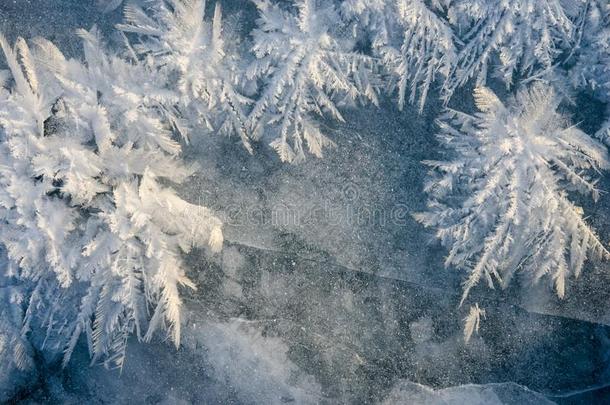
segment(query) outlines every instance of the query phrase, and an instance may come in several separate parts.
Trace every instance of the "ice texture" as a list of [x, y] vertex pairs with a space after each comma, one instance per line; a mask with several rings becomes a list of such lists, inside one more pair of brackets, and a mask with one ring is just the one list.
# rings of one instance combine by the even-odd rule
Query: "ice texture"
[[534, 405], [549, 405], [554, 403], [543, 396], [515, 383], [501, 383], [481, 385], [470, 384], [437, 390], [415, 383], [405, 381], [397, 384], [383, 401], [382, 405], [399, 404], [446, 405], [458, 405], [467, 403], [471, 405], [506, 405], [511, 404]]
[[[37, 380], [37, 371], [33, 358], [34, 354], [29, 344], [21, 335], [23, 316], [21, 301], [22, 295], [19, 287], [15, 286], [14, 281], [0, 275], [0, 402], [8, 401], [21, 394], [23, 389], [29, 385], [33, 385]], [[0, 266], [2, 266], [2, 273], [6, 272], [6, 265], [5, 252], [0, 251]]]
[[[466, 313], [458, 307], [463, 274], [443, 266], [444, 251], [431, 234], [415, 222], [410, 215], [425, 208], [423, 159], [436, 159], [441, 153], [434, 138], [434, 121], [442, 107], [433, 94], [422, 115], [413, 107], [399, 112], [393, 100], [383, 99], [380, 107], [345, 111], [346, 124], [321, 123], [338, 147], [327, 151], [323, 159], [311, 158], [299, 165], [283, 165], [266, 145], [259, 145], [252, 156], [242, 149], [237, 139], [194, 134], [184, 158], [201, 166], [199, 171], [180, 192], [186, 200], [214, 208], [224, 218], [226, 242], [223, 252], [211, 257], [198, 250], [188, 257], [191, 278], [197, 282], [198, 292], [185, 292], [188, 317], [183, 345], [178, 351], [159, 335], [150, 343], [130, 342], [124, 367], [120, 372], [92, 364], [83, 341], [66, 369], [41, 363], [41, 382], [19, 398], [28, 403], [292, 403], [457, 403], [518, 404], [554, 402], [609, 401], [604, 385], [609, 381], [608, 356], [610, 345], [607, 287], [607, 263], [591, 263], [562, 303], [543, 285], [519, 294], [509, 290], [497, 296], [481, 293], [475, 296], [488, 310], [482, 329], [468, 345], [463, 341], [461, 319]], [[41, 35], [57, 42], [69, 55], [81, 52], [72, 30], [98, 24], [112, 41], [112, 26], [120, 20], [120, 10], [104, 15], [97, 11], [93, 0], [19, 0], [0, 3], [0, 29], [11, 37]], [[0, 401], [33, 383], [35, 372], [23, 372], [3, 357], [0, 361]], [[0, 357], [14, 354], [12, 343], [20, 333], [3, 305], [0, 310], [0, 327]], [[601, 235], [610, 230], [610, 198], [605, 194], [597, 205], [582, 204]], [[587, 98], [580, 104], [575, 120], [596, 128], [601, 106]], [[241, 9], [244, 16], [252, 13], [246, 1], [225, 1], [227, 11]], [[456, 94], [451, 104], [470, 109], [467, 90]], [[10, 291], [0, 285], [0, 302], [5, 303]], [[599, 187], [610, 190], [607, 174]]]

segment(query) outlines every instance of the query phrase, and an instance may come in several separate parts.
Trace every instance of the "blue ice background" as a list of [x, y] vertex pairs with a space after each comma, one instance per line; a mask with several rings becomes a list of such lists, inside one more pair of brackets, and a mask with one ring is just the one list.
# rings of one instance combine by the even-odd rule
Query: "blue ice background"
[[[541, 403], [542, 399], [521, 385], [560, 403], [610, 402], [608, 363], [608, 263], [591, 263], [581, 280], [571, 285], [566, 302], [558, 302], [545, 286], [521, 294], [517, 288], [501, 293], [480, 292], [473, 298], [486, 306], [488, 315], [480, 335], [466, 346], [461, 339], [462, 310], [458, 310], [461, 274], [442, 266], [443, 251], [431, 234], [407, 216], [401, 225], [376, 217], [372, 220], [332, 223], [322, 213], [374, 212], [382, 216], [401, 208], [413, 213], [426, 208], [422, 186], [426, 173], [420, 160], [437, 158], [441, 152], [434, 138], [434, 120], [441, 107], [432, 100], [422, 115], [409, 108], [400, 113], [392, 100], [385, 100], [379, 109], [371, 107], [346, 112], [347, 124], [323, 123], [338, 146], [321, 160], [311, 158], [299, 167], [281, 164], [269, 149], [261, 145], [251, 157], [232, 138], [197, 136], [185, 150], [186, 159], [197, 161], [203, 170], [180, 191], [187, 200], [210, 206], [227, 215], [226, 246], [219, 258], [196, 253], [188, 258], [200, 289], [187, 298], [189, 319], [185, 346], [177, 350], [160, 338], [151, 344], [130, 343], [123, 373], [90, 364], [86, 346], [82, 344], [65, 371], [40, 356], [37, 376], [14, 397], [26, 403], [301, 403], [334, 402], [360, 403], [421, 398], [490, 403], [497, 398], [500, 403]], [[102, 16], [91, 0], [0, 0], [0, 29], [9, 38], [43, 36], [56, 42], [67, 55], [78, 56], [81, 50], [73, 29], [97, 24], [113, 43], [113, 25], [120, 20], [120, 10]], [[599, 125], [605, 107], [584, 93], [577, 98], [577, 107], [565, 107], [591, 132]], [[610, 197], [605, 196], [595, 205], [582, 201], [593, 225], [605, 236], [610, 228]], [[309, 222], [279, 225], [268, 222], [278, 207], [309, 216]], [[248, 1], [224, 1], [225, 9], [251, 24], [253, 13]], [[454, 107], [471, 111], [472, 103], [467, 90], [455, 97]], [[433, 393], [407, 380], [439, 389], [458, 386], [451, 391]], [[515, 383], [520, 385], [471, 386], [467, 384]], [[608, 176], [604, 177], [601, 187], [610, 191]]]

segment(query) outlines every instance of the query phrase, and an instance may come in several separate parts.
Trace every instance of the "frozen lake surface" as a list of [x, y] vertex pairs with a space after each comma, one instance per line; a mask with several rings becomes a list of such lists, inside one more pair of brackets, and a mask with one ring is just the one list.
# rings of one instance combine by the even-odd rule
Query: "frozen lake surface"
[[[91, 364], [85, 341], [64, 370], [39, 358], [38, 375], [15, 397], [26, 403], [137, 403], [166, 404], [199, 403], [381, 403], [479, 404], [602, 403], [610, 400], [609, 382], [610, 322], [608, 263], [591, 263], [562, 303], [544, 289], [529, 289], [524, 293], [478, 294], [475, 299], [488, 310], [480, 332], [468, 345], [463, 342], [460, 300], [462, 274], [443, 265], [445, 250], [411, 215], [424, 209], [426, 197], [422, 190], [427, 168], [420, 161], [439, 157], [434, 120], [442, 107], [432, 101], [421, 116], [410, 106], [399, 112], [393, 100], [383, 100], [380, 107], [345, 111], [346, 124], [323, 122], [337, 146], [320, 159], [311, 158], [299, 165], [283, 165], [263, 143], [249, 156], [234, 138], [195, 136], [185, 150], [186, 160], [199, 163], [200, 171], [178, 191], [186, 200], [213, 208], [226, 221], [224, 251], [212, 257], [196, 251], [187, 257], [191, 276], [199, 289], [186, 297], [188, 318], [183, 345], [178, 349], [159, 339], [147, 344], [131, 341], [122, 373]], [[5, 0], [0, 3], [0, 28], [9, 38], [43, 36], [54, 41], [69, 55], [79, 55], [79, 42], [72, 32], [79, 27], [100, 26], [112, 41], [112, 26], [121, 19], [119, 10], [103, 16], [90, 0]], [[604, 194], [596, 205], [583, 203], [592, 224], [603, 236], [610, 230], [610, 196]], [[600, 106], [583, 94], [577, 120], [594, 128], [599, 125]], [[227, 10], [242, 10], [242, 19], [253, 11], [247, 1], [226, 1]], [[452, 101], [463, 110], [473, 109], [466, 90]], [[610, 191], [610, 179], [606, 173], [600, 188]]]

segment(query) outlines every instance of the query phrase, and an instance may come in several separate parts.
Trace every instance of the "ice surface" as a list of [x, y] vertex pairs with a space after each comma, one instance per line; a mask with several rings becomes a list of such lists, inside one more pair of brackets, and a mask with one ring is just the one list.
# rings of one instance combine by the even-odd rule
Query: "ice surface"
[[62, 51], [68, 56], [81, 55], [81, 42], [75, 34], [75, 30], [79, 28], [90, 28], [94, 25], [98, 25], [108, 36], [112, 36], [112, 26], [121, 19], [120, 11], [116, 9], [114, 13], [103, 15], [96, 6], [96, 0], [3, 0], [0, 5], [0, 30], [11, 43], [18, 36], [29, 38], [41, 36], [56, 43], [61, 44]]
[[[100, 366], [79, 368], [73, 367], [65, 371], [62, 379], [55, 378], [47, 382], [46, 387], [35, 392], [29, 400], [51, 403], [83, 403], [81, 402], [182, 404], [205, 403], [275, 404], [289, 403], [310, 404], [319, 403], [321, 398], [320, 389], [314, 378], [302, 372], [286, 356], [287, 346], [277, 339], [264, 337], [255, 325], [237, 319], [227, 322], [191, 322], [185, 334], [183, 347], [177, 351], [164, 343], [158, 342], [147, 344], [132, 342], [127, 355], [128, 361], [120, 374], [115, 370], [107, 370]], [[75, 364], [86, 363], [88, 354], [83, 351], [76, 353]]]
[[543, 396], [517, 384], [507, 383], [480, 385], [465, 385], [438, 390], [434, 390], [428, 387], [410, 382], [399, 382], [384, 401], [382, 405], [400, 404], [443, 405], [459, 405], [463, 404], [478, 405], [505, 405], [510, 404], [537, 405], [554, 404]]
[[[561, 303], [544, 284], [519, 295], [509, 291], [492, 296], [484, 292], [473, 296], [488, 308], [488, 317], [469, 345], [463, 343], [461, 325], [464, 309], [458, 309], [461, 274], [442, 265], [445, 251], [409, 214], [424, 209], [425, 195], [421, 192], [426, 169], [419, 161], [438, 157], [433, 122], [440, 108], [431, 95], [430, 104], [422, 116], [409, 107], [400, 113], [391, 100], [384, 100], [380, 108], [346, 111], [346, 124], [322, 123], [338, 147], [327, 151], [324, 159], [311, 159], [297, 166], [283, 165], [264, 144], [250, 157], [233, 138], [194, 136], [185, 157], [202, 168], [180, 192], [187, 200], [214, 208], [226, 220], [226, 244], [222, 253], [212, 257], [196, 251], [187, 258], [199, 290], [187, 296], [186, 305], [189, 317], [183, 345], [178, 351], [160, 337], [149, 344], [130, 342], [123, 372], [92, 366], [83, 341], [66, 370], [41, 364], [41, 384], [26, 397], [32, 403], [369, 403], [470, 403], [509, 404], [545, 403], [545, 397], [559, 402], [608, 401], [608, 392], [597, 390], [610, 380], [608, 361], [609, 346], [607, 291], [608, 264], [592, 264]], [[79, 44], [72, 34], [74, 28], [99, 24], [109, 36], [121, 13], [99, 14], [92, 1], [19, 0], [0, 3], [0, 29], [12, 37], [42, 35], [57, 42], [70, 54], [79, 54]], [[584, 205], [594, 226], [603, 234], [610, 230], [610, 198], [605, 194], [597, 205]], [[32, 379], [0, 359], [0, 392], [17, 389]], [[227, 1], [227, 11], [248, 7], [245, 1]], [[0, 345], [12, 339], [11, 328], [0, 329]], [[465, 109], [466, 99], [459, 93], [453, 101]], [[600, 184], [610, 190], [608, 175]], [[0, 356], [12, 349], [1, 345]]]
[[210, 372], [226, 387], [231, 387], [240, 402], [245, 403], [277, 404], [294, 402], [300, 404], [319, 403], [322, 398], [321, 389], [313, 376], [304, 374], [287, 356], [288, 346], [279, 338], [265, 337], [257, 327], [258, 321], [251, 322], [237, 319], [224, 323], [211, 323], [193, 324], [186, 338], [185, 347], [194, 351], [199, 347], [205, 348], [205, 356], [210, 368]]
[[10, 279], [1, 276], [5, 270], [6, 262], [4, 258], [4, 252], [0, 252], [0, 266], [4, 267], [0, 274], [0, 403], [7, 401], [19, 394], [22, 389], [36, 380], [37, 374], [32, 357], [33, 353], [28, 343], [21, 338], [21, 328], [23, 320], [23, 315], [21, 311], [20, 297], [21, 295], [19, 289], [15, 287]]

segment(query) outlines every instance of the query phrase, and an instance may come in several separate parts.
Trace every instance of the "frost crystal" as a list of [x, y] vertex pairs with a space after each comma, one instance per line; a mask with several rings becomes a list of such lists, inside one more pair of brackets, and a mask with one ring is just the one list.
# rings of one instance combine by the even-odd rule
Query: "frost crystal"
[[207, 243], [217, 251], [222, 245], [221, 222], [208, 210], [180, 199], [165, 182], [182, 183], [194, 170], [177, 160], [182, 146], [174, 139], [169, 118], [158, 105], [165, 100], [165, 92], [157, 90], [146, 67], [129, 63], [104, 51], [97, 30], [79, 32], [84, 44], [85, 63], [66, 59], [56, 47], [46, 40], [38, 39], [33, 53], [22, 38], [13, 49], [2, 36], [0, 42], [15, 84], [0, 89], [2, 141], [0, 145], [0, 213], [5, 223], [0, 230], [0, 242], [6, 246], [10, 260], [20, 268], [18, 276], [32, 285], [23, 333], [38, 325], [47, 328], [45, 346], [64, 351], [64, 362], [68, 361], [81, 333], [86, 334], [94, 359], [103, 357], [121, 366], [127, 338], [133, 330], [138, 337], [149, 339], [160, 326], [168, 329], [174, 342], [180, 343], [181, 308], [180, 285], [195, 287], [186, 276], [180, 254]]
[[430, 195], [429, 212], [415, 215], [424, 225], [437, 228], [437, 236], [451, 249], [445, 263], [468, 271], [469, 275], [464, 284], [463, 302], [473, 287], [483, 280], [492, 288], [496, 282], [505, 288], [518, 271], [533, 283], [547, 276], [552, 279], [558, 296], [563, 298], [568, 276], [578, 277], [588, 256], [608, 258], [610, 253], [584, 219], [583, 210], [570, 200], [568, 192], [575, 191], [598, 198], [599, 192], [589, 174], [592, 170], [607, 169], [610, 164], [605, 147], [566, 121], [557, 111], [560, 99], [551, 88], [538, 84], [520, 92], [505, 105], [488, 88], [478, 88], [474, 93], [479, 112], [472, 116], [451, 110], [438, 123], [441, 129], [438, 139], [457, 154], [453, 161], [426, 161], [440, 175], [426, 185], [426, 190]]
[[298, 161], [305, 158], [304, 142], [311, 154], [321, 157], [323, 148], [334, 144], [321, 131], [318, 124], [312, 119], [312, 115], [322, 116], [326, 113], [333, 118], [344, 121], [336, 103], [336, 99], [355, 100], [361, 97], [377, 102], [374, 81], [367, 72], [372, 62], [370, 58], [352, 51], [352, 45], [337, 37], [333, 29], [339, 17], [331, 2], [325, 2], [321, 8], [314, 0], [301, 0], [296, 3], [296, 14], [284, 10], [267, 0], [256, 0], [255, 3], [260, 13], [257, 29], [252, 33], [254, 40], [253, 50], [257, 59], [247, 70], [247, 77], [263, 79], [263, 89], [250, 115], [250, 123], [257, 133], [261, 131], [269, 124], [277, 123], [279, 127], [277, 137], [270, 143], [284, 162]]

